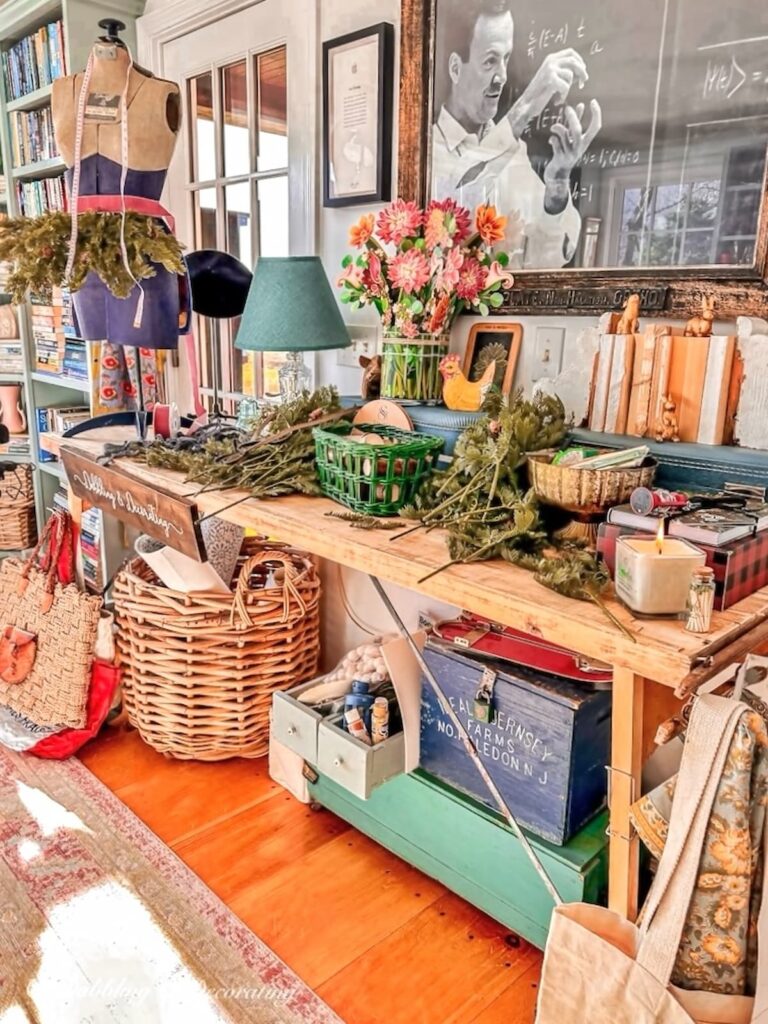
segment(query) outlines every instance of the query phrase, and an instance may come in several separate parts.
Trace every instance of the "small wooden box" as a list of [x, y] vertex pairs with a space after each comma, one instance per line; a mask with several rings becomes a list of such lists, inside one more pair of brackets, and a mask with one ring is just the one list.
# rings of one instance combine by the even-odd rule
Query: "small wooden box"
[[[489, 774], [521, 825], [557, 845], [567, 842], [605, 803], [607, 788], [606, 765], [610, 763], [611, 692], [587, 689], [559, 678], [497, 662], [474, 659], [439, 641], [429, 640], [424, 656], [442, 691], [468, 731]], [[421, 768], [496, 810], [496, 805], [427, 681], [422, 688], [421, 729]], [[494, 673], [492, 720], [489, 724], [475, 717], [474, 701], [486, 669]]]

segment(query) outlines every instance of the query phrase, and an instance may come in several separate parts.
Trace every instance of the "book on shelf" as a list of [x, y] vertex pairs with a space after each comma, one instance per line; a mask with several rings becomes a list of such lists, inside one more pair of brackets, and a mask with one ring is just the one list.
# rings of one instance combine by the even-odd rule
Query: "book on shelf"
[[[36, 411], [38, 430], [39, 434], [48, 433], [63, 434], [72, 427], [90, 418], [90, 408], [82, 405], [69, 407], [57, 406], [48, 406], [38, 407]], [[55, 456], [40, 447], [39, 456], [41, 461], [47, 462], [56, 461]]]
[[67, 73], [66, 55], [62, 20], [57, 20], [41, 27], [34, 32], [21, 39], [3, 53], [2, 58], [7, 98], [11, 100], [18, 99], [50, 84]]
[[24, 368], [24, 363], [23, 344], [21, 340], [13, 339], [15, 340], [0, 340], [0, 373], [22, 373]]
[[20, 213], [24, 216], [35, 217], [47, 212], [66, 210], [66, 196], [63, 176], [58, 176], [34, 181], [20, 181], [16, 183], [16, 197]]
[[56, 158], [59, 154], [55, 139], [51, 106], [45, 106], [40, 108], [27, 111], [12, 111], [9, 116], [12, 156], [14, 167], [20, 167]]

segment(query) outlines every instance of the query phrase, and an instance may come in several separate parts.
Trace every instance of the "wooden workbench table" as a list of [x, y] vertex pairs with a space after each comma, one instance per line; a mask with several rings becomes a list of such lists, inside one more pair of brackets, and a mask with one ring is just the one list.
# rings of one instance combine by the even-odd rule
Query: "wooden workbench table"
[[[610, 610], [632, 631], [634, 641], [609, 622], [598, 606], [565, 598], [535, 583], [532, 573], [499, 561], [454, 566], [420, 583], [421, 578], [448, 560], [443, 531], [418, 531], [397, 540], [389, 532], [352, 530], [348, 524], [325, 514], [340, 507], [329, 499], [292, 496], [260, 501], [248, 499], [236, 504], [242, 491], [204, 492], [195, 497], [201, 515], [219, 513], [224, 518], [302, 548], [322, 558], [358, 570], [570, 648], [581, 655], [611, 664], [614, 670], [611, 756], [609, 906], [633, 919], [637, 911], [639, 843], [630, 826], [629, 806], [640, 793], [641, 768], [657, 725], [670, 714], [675, 695], [682, 696], [768, 639], [768, 587], [723, 612], [714, 615], [712, 632], [704, 638], [686, 632], [678, 621], [635, 619], [621, 604], [609, 602]], [[181, 496], [195, 495], [199, 487], [185, 483], [179, 474], [149, 468], [130, 460], [122, 460], [111, 467], [126, 470], [131, 476]], [[96, 433], [66, 442], [68, 446], [90, 457], [100, 454], [105, 438]], [[42, 435], [42, 447], [58, 455], [61, 440], [53, 435]]]

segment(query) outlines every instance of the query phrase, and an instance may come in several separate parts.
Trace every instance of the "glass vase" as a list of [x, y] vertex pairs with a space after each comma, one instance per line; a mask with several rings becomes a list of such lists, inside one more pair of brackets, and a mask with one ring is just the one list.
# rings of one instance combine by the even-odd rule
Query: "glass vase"
[[383, 398], [429, 404], [436, 404], [442, 400], [442, 379], [439, 369], [441, 361], [448, 351], [449, 343], [448, 336], [419, 335], [412, 338], [385, 335], [383, 342], [382, 377], [381, 394]]

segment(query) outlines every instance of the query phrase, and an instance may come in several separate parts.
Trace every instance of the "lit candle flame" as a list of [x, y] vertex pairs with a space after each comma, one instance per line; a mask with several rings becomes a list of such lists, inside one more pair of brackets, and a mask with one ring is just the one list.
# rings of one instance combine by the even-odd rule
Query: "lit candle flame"
[[664, 520], [660, 519], [659, 525], [656, 536], [656, 542], [657, 552], [661, 555], [663, 551], [665, 530], [664, 532]]

